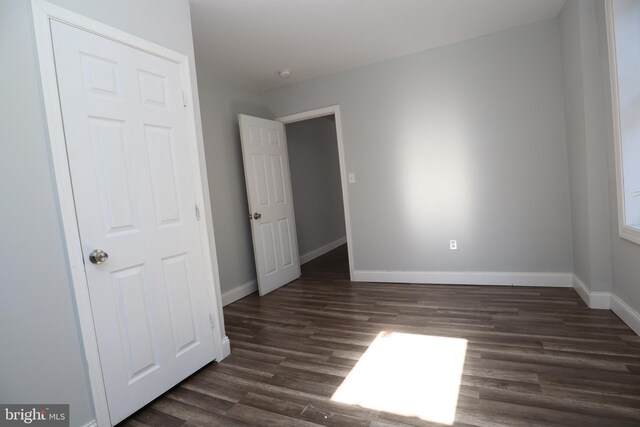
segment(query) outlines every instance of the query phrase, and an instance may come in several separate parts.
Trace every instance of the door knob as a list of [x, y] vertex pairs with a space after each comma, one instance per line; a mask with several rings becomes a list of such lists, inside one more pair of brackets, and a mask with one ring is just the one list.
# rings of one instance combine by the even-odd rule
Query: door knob
[[256, 219], [256, 220], [261, 218], [261, 214], [257, 212], [253, 214], [253, 218]]
[[109, 256], [107, 253], [100, 249], [94, 249], [89, 255], [89, 259], [91, 263], [96, 264], [101, 264], [107, 261], [107, 260]]

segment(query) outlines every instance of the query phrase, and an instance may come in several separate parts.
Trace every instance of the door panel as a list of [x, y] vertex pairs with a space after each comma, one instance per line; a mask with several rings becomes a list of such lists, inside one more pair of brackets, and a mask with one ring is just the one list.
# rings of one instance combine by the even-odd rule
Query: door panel
[[284, 181], [284, 174], [281, 156], [274, 156], [270, 156], [271, 162], [271, 170], [273, 179], [274, 197], [274, 203], [279, 204], [286, 204], [285, 187], [286, 185]]
[[158, 367], [157, 360], [156, 342], [152, 335], [150, 326], [153, 318], [149, 310], [149, 302], [145, 296], [148, 294], [148, 284], [144, 274], [144, 266], [135, 266], [111, 274], [118, 318], [118, 325], [127, 367], [129, 384], [134, 382], [143, 375]]
[[293, 254], [292, 248], [291, 229], [289, 225], [289, 218], [284, 218], [278, 221], [278, 229], [279, 233], [280, 245], [282, 256], [281, 260], [282, 262], [282, 268], [285, 268], [293, 264], [294, 259]]
[[88, 122], [91, 134], [90, 138], [95, 156], [95, 163], [98, 173], [97, 188], [100, 194], [104, 223], [107, 227], [106, 232], [136, 231], [134, 216], [133, 203], [131, 196], [131, 174], [125, 159], [126, 143], [124, 139], [124, 121], [105, 118], [89, 117]]
[[193, 345], [197, 343], [194, 314], [192, 310], [193, 303], [192, 298], [191, 286], [187, 264], [187, 259], [184, 253], [163, 260], [164, 281], [166, 286], [168, 297], [174, 341], [175, 351], [178, 356], [186, 351]]
[[273, 234], [273, 225], [270, 221], [259, 225], [261, 231], [263, 243], [265, 275], [268, 276], [273, 274], [277, 272], [276, 250], [274, 237]]
[[295, 229], [295, 221], [285, 134], [283, 123], [248, 116], [240, 114], [239, 118], [249, 206], [251, 214], [258, 213], [260, 218], [252, 218], [251, 223], [259, 291], [263, 295], [299, 277], [300, 273], [299, 257]]
[[255, 198], [258, 206], [263, 207], [269, 206], [270, 202], [268, 187], [268, 180], [266, 172], [266, 165], [265, 156], [262, 154], [252, 154], [254, 173], [254, 180], [256, 185], [255, 190]]
[[[183, 105], [179, 64], [53, 20], [51, 25], [58, 83], [71, 177], [93, 316], [111, 421], [117, 423], [213, 359], [215, 351], [200, 230], [195, 213], [196, 191], [192, 160], [196, 155], [190, 146], [186, 111]], [[109, 254], [108, 261], [99, 265], [89, 262], [88, 254], [98, 247]]]
[[153, 125], [145, 125], [144, 128], [145, 139], [147, 147], [150, 171], [150, 177], [153, 191], [158, 227], [180, 223], [179, 205], [178, 201], [176, 185], [177, 178], [175, 172], [174, 143], [171, 129]]

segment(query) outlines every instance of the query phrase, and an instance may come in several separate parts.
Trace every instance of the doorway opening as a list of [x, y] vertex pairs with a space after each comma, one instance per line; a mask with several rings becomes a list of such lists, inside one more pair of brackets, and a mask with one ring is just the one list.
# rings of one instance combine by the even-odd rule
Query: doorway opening
[[[322, 277], [323, 279], [350, 280], [353, 260], [350, 244], [350, 228], [348, 210], [347, 183], [344, 162], [339, 107], [335, 106], [279, 118], [286, 128], [287, 144], [299, 255], [303, 277], [315, 277], [323, 272], [332, 271], [331, 277]], [[325, 269], [327, 263], [332, 265], [331, 269]]]

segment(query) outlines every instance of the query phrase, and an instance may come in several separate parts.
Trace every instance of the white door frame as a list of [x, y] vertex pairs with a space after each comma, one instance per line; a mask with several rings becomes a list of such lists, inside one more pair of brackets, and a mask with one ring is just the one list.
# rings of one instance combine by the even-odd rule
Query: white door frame
[[[55, 20], [179, 64], [182, 88], [191, 99], [192, 89], [189, 61], [187, 56], [129, 34], [42, 0], [31, 0], [40, 73], [53, 167], [61, 217], [78, 319], [97, 425], [102, 426], [111, 425], [90, 301], [74, 201], [56, 75], [50, 21]], [[212, 261], [215, 254], [214, 237], [207, 228], [207, 221], [200, 221], [200, 232], [202, 243], [205, 272], [211, 312], [219, 327], [212, 328], [214, 335], [215, 357], [218, 362], [230, 353], [230, 346], [224, 330], [217, 263]], [[204, 201], [203, 183], [206, 178], [200, 164], [195, 112], [192, 99], [186, 100], [188, 138], [192, 154], [192, 166], [196, 172], [195, 177], [196, 201], [201, 210], [205, 212], [209, 210]]]
[[350, 280], [353, 280], [354, 274], [353, 270], [354, 254], [354, 250], [352, 242], [352, 238], [348, 191], [348, 178], [346, 168], [340, 109], [340, 105], [334, 105], [280, 117], [279, 116], [276, 120], [286, 125], [291, 123], [327, 116], [334, 115], [335, 120], [341, 183], [345, 222], [348, 255]]

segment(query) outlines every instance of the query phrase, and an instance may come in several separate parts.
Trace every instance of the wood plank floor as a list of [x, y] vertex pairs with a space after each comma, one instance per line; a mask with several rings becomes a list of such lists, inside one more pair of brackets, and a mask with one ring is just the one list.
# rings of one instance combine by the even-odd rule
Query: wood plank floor
[[548, 288], [350, 283], [344, 246], [303, 266], [303, 277], [263, 298], [253, 294], [224, 308], [226, 327], [233, 353], [221, 363], [207, 366], [123, 422], [127, 426], [236, 425], [295, 426], [417, 426], [434, 424], [423, 420], [331, 401], [331, 397], [380, 331], [389, 331], [466, 339], [468, 343], [455, 418], [456, 426], [530, 425], [611, 426], [640, 425], [640, 338], [609, 310], [590, 310], [572, 289]]

